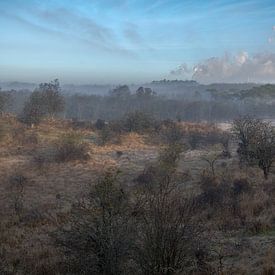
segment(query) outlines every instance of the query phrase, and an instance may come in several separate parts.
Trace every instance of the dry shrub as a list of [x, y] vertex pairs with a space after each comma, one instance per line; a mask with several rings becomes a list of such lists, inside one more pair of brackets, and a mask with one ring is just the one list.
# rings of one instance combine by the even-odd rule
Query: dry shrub
[[209, 219], [222, 230], [235, 229], [243, 229], [253, 234], [257, 234], [268, 231], [272, 228], [273, 210], [272, 199], [269, 194], [258, 187], [253, 188], [246, 178], [242, 178], [233, 180], [215, 177], [211, 173], [203, 172], [201, 179], [201, 186], [202, 192], [197, 199], [204, 208], [206, 203], [208, 206], [206, 212]]
[[88, 129], [93, 129], [94, 127], [93, 123], [90, 121], [85, 120], [83, 121], [76, 120], [72, 120], [71, 124], [72, 128], [76, 130], [85, 129], [90, 130]]
[[61, 136], [55, 145], [56, 151], [55, 160], [58, 162], [63, 162], [75, 160], [85, 160], [89, 159], [88, 149], [88, 145], [84, 142], [79, 134], [72, 132], [71, 132]]
[[88, 160], [90, 156], [88, 149], [88, 144], [84, 141], [83, 141], [81, 136], [78, 133], [71, 132], [64, 134], [60, 137], [53, 143], [49, 145], [41, 147], [36, 150], [34, 155], [33, 160], [36, 165], [41, 168], [45, 164], [53, 162], [64, 162], [78, 160]]
[[160, 137], [161, 141], [166, 144], [183, 144], [184, 142], [184, 133], [182, 128], [180, 124], [169, 120], [167, 120], [162, 122], [159, 128], [160, 128], [157, 132], [158, 137]]
[[132, 132], [143, 133], [151, 129], [153, 129], [156, 124], [155, 119], [153, 118], [149, 115], [143, 112], [135, 111], [136, 112], [129, 113], [123, 118], [122, 122], [124, 131], [128, 132]]
[[14, 171], [16, 172], [9, 177], [10, 192], [11, 206], [14, 212], [20, 220], [23, 211], [24, 203], [24, 193], [25, 185], [27, 184], [28, 180], [27, 178], [22, 171]]
[[121, 143], [121, 135], [127, 133], [137, 133], [142, 134], [150, 132], [154, 129], [158, 123], [150, 116], [145, 113], [136, 111], [131, 113], [126, 114], [122, 119], [112, 121], [107, 124], [104, 120], [98, 120], [96, 123], [96, 127], [99, 131], [98, 138], [98, 145], [105, 145], [109, 143], [117, 144]]
[[224, 154], [224, 156], [229, 157], [230, 157], [229, 147], [230, 135], [226, 132], [223, 131], [212, 124], [200, 123], [186, 123], [184, 124], [183, 125], [183, 132], [191, 148], [192, 149], [196, 149], [200, 147], [203, 147], [211, 145], [220, 144], [223, 146]]
[[194, 214], [197, 207], [196, 201], [186, 197], [181, 188], [182, 179], [178, 177], [175, 173], [177, 158], [166, 151], [160, 158], [159, 163], [146, 169], [137, 179], [138, 185], [136, 212], [137, 222], [137, 231], [138, 243], [136, 260], [141, 270], [142, 274], [181, 274], [183, 271], [191, 274], [207, 269], [208, 252], [204, 243], [200, 238], [202, 235], [202, 229], [197, 222]]
[[37, 145], [38, 143], [38, 138], [37, 133], [28, 129], [24, 126], [18, 126], [20, 127], [14, 128], [12, 129], [11, 133], [12, 139], [15, 144], [19, 146], [32, 145]]
[[239, 203], [240, 207], [240, 215], [245, 226], [247, 230], [253, 234], [258, 234], [270, 230], [272, 225], [272, 207], [270, 199], [270, 196], [261, 190], [255, 190], [253, 193], [243, 194]]
[[102, 119], [97, 119], [97, 120], [94, 125], [97, 130], [102, 130], [106, 125], [106, 121]]
[[204, 171], [201, 176], [201, 185], [202, 193], [199, 198], [203, 203], [207, 203], [208, 204], [212, 207], [222, 207], [224, 203], [225, 199], [227, 199], [230, 195], [230, 186], [228, 182], [226, 181], [222, 181], [216, 177], [211, 173]]
[[41, 168], [46, 164], [51, 163], [56, 161], [56, 148], [52, 145], [48, 146], [44, 146], [39, 148], [34, 152], [33, 159], [34, 164], [39, 168]]
[[265, 257], [264, 264], [264, 266], [263, 270], [261, 274], [264, 275], [275, 275], [275, 261], [274, 263], [275, 256], [275, 252], [273, 248], [269, 249]]
[[96, 184], [86, 198], [73, 207], [72, 216], [69, 229], [65, 227], [54, 234], [57, 244], [64, 250], [66, 257], [65, 263], [69, 270], [75, 274], [133, 274], [133, 262], [131, 261], [133, 244], [132, 235], [134, 231], [127, 193], [123, 189], [118, 180], [118, 172], [107, 172]]
[[248, 193], [252, 191], [251, 185], [250, 184], [246, 178], [242, 178], [238, 179], [235, 179], [233, 182], [233, 191], [234, 195], [240, 195], [244, 193]]
[[275, 270], [274, 266], [267, 266], [269, 267], [264, 267], [264, 268], [261, 274], [264, 275], [274, 275], [275, 274]]
[[182, 184], [184, 180], [181, 174], [177, 172], [177, 163], [179, 159], [181, 150], [175, 146], [169, 146], [162, 151], [158, 161], [144, 170], [136, 179], [137, 185], [135, 213], [137, 224], [137, 238], [138, 242], [136, 260], [141, 270], [141, 274], [181, 274], [183, 271], [189, 273], [202, 271], [208, 269], [208, 253], [207, 246], [202, 236], [202, 228], [199, 224], [196, 219], [195, 213], [198, 206], [196, 202], [186, 194], [182, 188]]
[[120, 144], [121, 142], [121, 132], [113, 129], [112, 125], [107, 125], [100, 130], [99, 129], [98, 138], [98, 145], [104, 146], [105, 145], [110, 143], [113, 144]]

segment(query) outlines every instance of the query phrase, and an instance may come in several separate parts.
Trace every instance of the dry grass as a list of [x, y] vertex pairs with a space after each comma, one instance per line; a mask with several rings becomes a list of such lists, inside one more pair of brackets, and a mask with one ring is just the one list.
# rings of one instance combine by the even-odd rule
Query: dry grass
[[[52, 243], [49, 233], [68, 220], [72, 204], [83, 197], [100, 174], [109, 167], [118, 168], [123, 172], [125, 182], [130, 186], [133, 180], [144, 168], [148, 164], [156, 160], [158, 156], [159, 146], [146, 142], [148, 137], [134, 133], [129, 133], [122, 135], [120, 144], [108, 144], [99, 147], [90, 137], [96, 137], [97, 133], [93, 129], [74, 130], [70, 121], [57, 120], [53, 121], [44, 121], [38, 126], [34, 128], [27, 127], [18, 122], [14, 117], [5, 117], [0, 119], [1, 124], [5, 126], [5, 138], [1, 140], [0, 161], [0, 210], [1, 216], [0, 237], [1, 243], [0, 256], [3, 260], [3, 264], [11, 274], [54, 274], [58, 269], [58, 260], [61, 256]], [[242, 249], [235, 248], [233, 257], [224, 257], [224, 274], [229, 270], [234, 270], [233, 274], [261, 274], [270, 274], [274, 268], [272, 261], [275, 236], [270, 233], [275, 219], [274, 184], [275, 178], [272, 174], [268, 181], [264, 181], [260, 170], [256, 168], [249, 168], [239, 169], [238, 160], [234, 157], [230, 159], [219, 159], [216, 164], [217, 175], [219, 179], [226, 178], [233, 182], [235, 179], [246, 178], [256, 191], [252, 197], [248, 194], [244, 194], [240, 201], [242, 215], [246, 215], [248, 223], [262, 226], [258, 232], [251, 231], [244, 236], [237, 232], [232, 238], [234, 243], [243, 240]], [[91, 157], [87, 160], [76, 160], [59, 163], [52, 162], [44, 163], [40, 166], [34, 165], [33, 158], [37, 149], [48, 148], [61, 137], [72, 130], [83, 138], [88, 144], [87, 149]], [[189, 171], [190, 177], [184, 184], [184, 188], [194, 194], [200, 192], [200, 178], [203, 170], [209, 171], [209, 166], [203, 159], [210, 151], [219, 153], [222, 149], [216, 146], [197, 150], [188, 150], [181, 155], [178, 169], [182, 172]], [[19, 217], [14, 210], [10, 177], [19, 174], [23, 175], [26, 179], [22, 199], [22, 211]], [[186, 131], [211, 131], [216, 128], [207, 124], [196, 124], [186, 123], [182, 125]], [[220, 209], [221, 216], [225, 216], [224, 209]], [[28, 137], [37, 137], [36, 142]], [[23, 135], [13, 135], [17, 131]], [[269, 198], [272, 193], [273, 201]], [[246, 247], [244, 243], [250, 243]], [[231, 268], [234, 263], [235, 269]]]

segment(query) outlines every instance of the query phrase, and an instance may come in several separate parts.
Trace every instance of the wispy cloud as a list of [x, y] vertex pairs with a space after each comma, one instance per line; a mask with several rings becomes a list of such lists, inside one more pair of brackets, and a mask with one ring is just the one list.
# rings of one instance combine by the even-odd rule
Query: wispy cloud
[[121, 45], [120, 45], [113, 29], [112, 28], [101, 25], [91, 18], [85, 16], [78, 12], [73, 12], [65, 8], [51, 9], [45, 10], [35, 6], [31, 8], [30, 14], [28, 11], [22, 14], [17, 14], [10, 12], [3, 11], [2, 15], [14, 20], [28, 28], [35, 31], [61, 38], [69, 43], [72, 42], [78, 42], [96, 50], [132, 56], [135, 54]]
[[138, 44], [142, 44], [143, 40], [143, 39], [139, 32], [138, 33], [138, 29], [137, 25], [136, 25], [132, 23], [126, 23], [125, 26], [123, 33], [124, 33], [125, 38], [131, 42], [131, 43]]

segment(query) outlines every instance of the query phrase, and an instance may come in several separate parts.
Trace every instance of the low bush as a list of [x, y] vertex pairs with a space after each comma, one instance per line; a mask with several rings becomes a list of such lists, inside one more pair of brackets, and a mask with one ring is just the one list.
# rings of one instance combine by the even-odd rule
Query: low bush
[[14, 143], [19, 146], [30, 145], [30, 144], [37, 145], [38, 143], [38, 136], [36, 132], [30, 131], [23, 126], [19, 126], [19, 127], [12, 129], [11, 134], [12, 139]]
[[106, 124], [105, 120], [101, 119], [97, 119], [97, 121], [95, 123], [95, 128], [98, 130], [102, 130], [106, 125]]
[[59, 138], [55, 145], [56, 151], [55, 160], [59, 162], [64, 162], [74, 160], [87, 160], [89, 157], [87, 143], [84, 142], [79, 134], [71, 132], [72, 133], [65, 134]]
[[183, 144], [184, 142], [184, 132], [182, 128], [179, 124], [172, 121], [163, 121], [161, 124], [159, 131], [158, 131], [161, 138], [161, 141], [166, 144]]
[[79, 134], [71, 132], [63, 135], [56, 141], [54, 143], [44, 146], [38, 148], [34, 153], [33, 160], [36, 165], [41, 168], [45, 164], [53, 162], [64, 162], [76, 160], [89, 160], [88, 144], [82, 140], [82, 138]]
[[229, 150], [230, 135], [213, 126], [206, 129], [202, 128], [195, 128], [195, 127], [188, 129], [188, 128], [184, 130], [184, 134], [192, 150], [193, 149], [197, 149], [201, 147], [212, 146], [210, 145], [221, 144], [223, 147], [223, 152], [224, 156], [229, 157], [231, 156]]
[[98, 145], [99, 145], [103, 146], [109, 143], [115, 144], [119, 144], [121, 141], [121, 132], [119, 131], [114, 130], [112, 127], [114, 125], [107, 125], [100, 130], [99, 129], [98, 136]]
[[151, 116], [147, 114], [142, 112], [136, 111], [137, 112], [129, 113], [121, 120], [123, 130], [127, 132], [132, 132], [143, 133], [149, 130], [154, 128], [156, 124], [155, 120]]

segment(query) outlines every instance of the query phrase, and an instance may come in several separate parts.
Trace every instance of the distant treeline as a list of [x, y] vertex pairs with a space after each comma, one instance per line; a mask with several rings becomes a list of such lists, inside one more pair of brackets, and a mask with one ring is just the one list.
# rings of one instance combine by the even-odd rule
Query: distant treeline
[[[58, 82], [56, 85], [48, 85], [42, 84], [33, 92], [26, 90], [17, 90], [1, 91], [0, 95], [0, 105], [1, 111], [14, 113], [20, 116], [27, 104], [35, 104], [35, 95], [39, 95], [39, 88], [43, 93], [43, 89], [58, 89], [51, 94], [58, 94], [63, 97], [64, 105], [60, 110], [57, 115], [64, 118], [80, 120], [95, 120], [99, 119], [110, 120], [118, 119], [131, 112], [138, 111], [148, 114], [158, 119], [169, 119], [191, 121], [228, 121], [242, 115], [250, 115], [265, 118], [275, 118], [275, 85], [267, 85], [257, 86], [247, 90], [238, 90], [220, 91], [215, 88], [209, 89], [203, 92], [197, 91], [186, 97], [182, 96], [168, 97], [158, 94], [155, 90], [150, 87], [140, 87], [133, 91], [127, 85], [119, 86], [109, 91], [108, 95], [91, 95], [78, 93], [72, 94], [68, 94], [62, 91]], [[41, 99], [42, 105], [45, 100]]]

